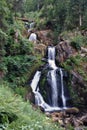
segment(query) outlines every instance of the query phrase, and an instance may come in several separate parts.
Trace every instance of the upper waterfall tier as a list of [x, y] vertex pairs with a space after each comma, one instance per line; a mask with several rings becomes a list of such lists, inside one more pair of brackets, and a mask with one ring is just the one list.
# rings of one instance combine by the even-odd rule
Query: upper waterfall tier
[[48, 62], [50, 67], [54, 69], [57, 69], [57, 67], [55, 63], [55, 48], [54, 47], [50, 47], [49, 45], [48, 50]]

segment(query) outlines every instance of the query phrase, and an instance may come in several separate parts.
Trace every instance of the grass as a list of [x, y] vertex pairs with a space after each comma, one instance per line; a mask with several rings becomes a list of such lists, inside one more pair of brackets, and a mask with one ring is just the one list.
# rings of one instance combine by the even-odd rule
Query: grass
[[33, 110], [31, 104], [30, 106], [29, 102], [25, 102], [19, 95], [15, 94], [14, 93], [8, 86], [2, 84], [1, 86], [0, 84], [0, 130], [54, 130], [52, 129], [59, 130], [57, 129], [62, 130], [64, 129], [62, 128], [60, 128], [57, 123], [57, 125], [54, 123], [52, 123], [51, 119], [48, 118], [44, 115], [46, 114], [41, 113], [38, 109], [37, 111]]

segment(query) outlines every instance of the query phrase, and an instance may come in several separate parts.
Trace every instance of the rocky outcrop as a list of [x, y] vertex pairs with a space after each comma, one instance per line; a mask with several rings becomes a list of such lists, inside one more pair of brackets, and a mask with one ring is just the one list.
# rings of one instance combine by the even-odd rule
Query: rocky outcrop
[[[87, 65], [85, 61], [84, 63], [80, 63], [78, 66], [79, 70], [82, 70], [82, 73], [84, 73], [83, 77], [78, 71], [77, 67], [76, 65], [76, 69], [74, 64], [74, 67], [71, 68], [74, 69], [70, 71], [71, 75], [72, 75], [71, 84], [72, 88], [71, 88], [74, 94], [72, 96], [74, 104], [76, 104], [78, 106], [87, 106], [86, 103], [87, 105], [87, 97], [86, 99], [87, 91], [87, 81], [85, 80], [84, 80], [84, 75], [86, 75], [86, 74], [87, 70]], [[63, 63], [68, 59], [73, 56], [76, 56], [78, 53], [82, 58], [87, 56], [87, 49], [83, 47], [81, 47], [81, 51], [80, 49], [79, 53], [71, 46], [69, 42], [65, 41], [60, 42], [57, 46], [56, 44], [56, 61], [59, 63]], [[74, 63], [71, 63], [71, 67], [73, 64]], [[77, 97], [76, 99], [74, 98]], [[85, 77], [86, 80], [86, 76]]]
[[[72, 83], [71, 81], [72, 87], [74, 92], [77, 93], [78, 99], [76, 99], [77, 101], [78, 106], [81, 105], [82, 106], [83, 104], [86, 108], [87, 104], [87, 97], [86, 99], [87, 93], [87, 82], [85, 82], [83, 78], [79, 73], [73, 71], [71, 72], [72, 74]], [[75, 102], [76, 102], [76, 101], [75, 100]]]
[[87, 114], [81, 113], [81, 111], [80, 111], [76, 108], [70, 108], [64, 111], [58, 112], [49, 113], [46, 113], [46, 116], [52, 118], [53, 123], [54, 122], [58, 122], [60, 125], [61, 126], [65, 128], [67, 130], [69, 125], [73, 126], [75, 129], [76, 130], [86, 130], [84, 129], [77, 129], [78, 126], [79, 128], [83, 126], [86, 126], [87, 124]]
[[64, 41], [60, 42], [57, 46], [56, 44], [56, 58], [57, 62], [62, 63], [71, 56], [76, 54], [76, 50], [70, 46], [70, 45], [69, 41]]
[[35, 53], [42, 54], [40, 55], [44, 56], [46, 49], [46, 45], [42, 44], [36, 44], [35, 43], [34, 48]]
[[41, 31], [37, 31], [36, 34], [37, 32], [39, 42], [46, 45], [47, 46], [52, 44], [53, 42], [52, 38], [53, 40], [53, 34], [51, 30], [43, 30]]

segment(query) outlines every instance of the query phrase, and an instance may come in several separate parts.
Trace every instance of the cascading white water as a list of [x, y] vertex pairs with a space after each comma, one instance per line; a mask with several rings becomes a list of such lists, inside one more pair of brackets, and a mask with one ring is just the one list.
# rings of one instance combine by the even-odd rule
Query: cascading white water
[[49, 109], [51, 107], [46, 103], [45, 102], [42, 96], [39, 92], [39, 88], [38, 83], [40, 79], [41, 74], [40, 70], [39, 72], [38, 70], [34, 76], [33, 81], [32, 79], [31, 86], [32, 90], [35, 95], [35, 104], [37, 104], [39, 106], [43, 107], [45, 111], [45, 108]]
[[33, 79], [31, 83], [31, 87], [33, 92], [35, 92], [40, 78], [41, 74], [41, 72], [39, 71], [37, 71], [36, 74], [35, 74]]
[[34, 76], [33, 81], [32, 79], [31, 86], [32, 90], [35, 95], [35, 103], [39, 106], [43, 106], [41, 105], [45, 103], [44, 102], [43, 98], [39, 92], [39, 90], [38, 83], [40, 79], [41, 74], [40, 70], [39, 72], [38, 70]]
[[55, 63], [55, 48], [53, 47], [49, 47], [48, 50], [48, 62], [50, 67], [54, 69], [57, 69], [57, 67]]
[[55, 105], [57, 108], [58, 104], [58, 93], [57, 86], [57, 82], [55, 76], [56, 78], [56, 71], [55, 70], [51, 70], [50, 73], [51, 73], [51, 77], [52, 81], [51, 80], [52, 84], [51, 82], [52, 94], [52, 104], [55, 108]]
[[64, 91], [63, 78], [63, 73], [61, 69], [60, 67], [60, 69], [61, 81], [61, 85], [62, 93], [62, 97], [63, 107], [66, 108], [66, 99], [64, 95]]
[[[44, 110], [45, 111], [55, 111], [64, 109], [68, 108], [66, 106], [66, 99], [64, 93], [63, 77], [63, 74], [62, 69], [57, 67], [55, 63], [55, 47], [48, 47], [48, 59], [49, 67], [51, 68], [47, 75], [48, 76], [49, 84], [51, 91], [51, 105], [47, 104], [44, 100], [44, 99], [39, 90], [39, 86], [38, 84], [40, 80], [41, 74], [41, 72], [39, 71], [37, 71], [31, 83], [31, 86], [32, 90], [35, 95], [35, 103], [39, 106], [41, 106]], [[58, 98], [60, 97], [62, 103], [62, 107], [59, 107], [59, 100]], [[57, 70], [60, 74], [60, 78], [58, 81], [57, 78], [58, 78], [57, 75]], [[59, 89], [60, 91], [60, 92], [58, 91]], [[60, 83], [57, 83], [58, 82]]]
[[51, 77], [51, 81], [52, 95], [52, 106], [55, 106], [53, 107], [58, 106], [58, 92], [57, 87], [56, 74], [56, 70], [54, 69], [57, 69], [57, 67], [55, 63], [55, 48], [53, 47], [49, 47], [48, 50], [48, 61], [49, 65], [53, 70], [49, 71], [48, 74], [50, 73]]
[[55, 61], [55, 48], [53, 47], [48, 47], [48, 60], [52, 60]]

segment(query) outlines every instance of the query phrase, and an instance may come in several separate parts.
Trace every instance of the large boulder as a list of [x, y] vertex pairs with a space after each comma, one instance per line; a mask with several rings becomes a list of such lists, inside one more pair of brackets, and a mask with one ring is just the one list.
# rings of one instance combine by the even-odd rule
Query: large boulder
[[42, 44], [36, 44], [35, 43], [34, 48], [35, 53], [41, 54], [43, 57], [45, 55], [46, 47], [46, 45]]
[[56, 45], [56, 61], [60, 63], [62, 63], [71, 56], [76, 54], [76, 50], [72, 47], [70, 45], [69, 41], [63, 41], [59, 43]]
[[37, 33], [39, 42], [46, 45], [47, 46], [53, 43], [53, 34], [51, 30], [43, 30], [35, 32]]

